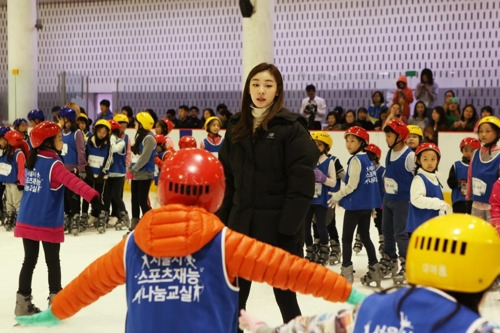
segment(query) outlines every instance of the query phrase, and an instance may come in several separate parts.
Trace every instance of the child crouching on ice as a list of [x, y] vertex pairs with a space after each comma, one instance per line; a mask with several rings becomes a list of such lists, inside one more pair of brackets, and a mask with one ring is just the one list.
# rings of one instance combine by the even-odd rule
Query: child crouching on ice
[[[220, 206], [224, 196], [225, 182], [222, 164], [210, 153], [201, 149], [181, 149], [170, 157], [161, 172], [158, 190], [158, 199], [163, 206], [147, 212], [133, 231], [117, 245], [90, 265], [55, 297], [49, 309], [37, 315], [15, 318], [21, 325], [54, 325], [71, 316], [121, 284], [126, 284], [127, 304], [126, 332], [157, 332], [166, 328], [173, 332], [235, 332], [237, 327], [238, 309], [237, 277], [257, 281], [264, 281], [276, 287], [312, 294], [333, 301], [357, 303], [363, 298], [346, 280], [326, 268], [290, 254], [285, 251], [226, 228], [222, 222], [213, 214]], [[188, 272], [187, 279], [183, 279], [176, 275], [175, 271]]]

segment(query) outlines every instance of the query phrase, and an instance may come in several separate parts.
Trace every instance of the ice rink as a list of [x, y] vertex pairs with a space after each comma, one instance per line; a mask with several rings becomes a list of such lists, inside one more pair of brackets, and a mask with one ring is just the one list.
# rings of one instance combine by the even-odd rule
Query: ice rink
[[[23, 256], [22, 240], [13, 237], [13, 232], [8, 232], [2, 227], [0, 231], [0, 250], [1, 274], [0, 293], [1, 297], [0, 310], [0, 332], [68, 332], [77, 333], [82, 332], [124, 332], [124, 327], [126, 310], [125, 291], [124, 286], [119, 286], [109, 294], [104, 296], [72, 317], [53, 328], [14, 327], [14, 311], [19, 272], [22, 264]], [[66, 235], [65, 241], [61, 247], [62, 282], [63, 287], [75, 277], [90, 263], [104, 253], [121, 240], [125, 232], [109, 229], [106, 233], [99, 235], [93, 227], [78, 236]], [[249, 299], [247, 310], [270, 324], [276, 325], [281, 322], [281, 316], [275, 302], [271, 287], [265, 284], [253, 283]], [[47, 308], [48, 287], [47, 276], [47, 270], [44, 260], [42, 249], [33, 279], [33, 303], [43, 310]], [[350, 305], [333, 303], [305, 295], [299, 295], [299, 302], [303, 315], [310, 315], [322, 312], [329, 312], [348, 307]], [[486, 318], [500, 322], [500, 292], [489, 293], [480, 311]], [[367, 259], [364, 249], [359, 255], [353, 255], [354, 268], [356, 269], [354, 286], [367, 294], [374, 292], [372, 288], [362, 286], [359, 281], [360, 277], [366, 273]], [[372, 239], [378, 247], [378, 237], [374, 226], [372, 232]], [[125, 193], [125, 204], [130, 208], [130, 193]], [[381, 287], [388, 287], [392, 285], [392, 280], [384, 280]], [[343, 214], [342, 209], [337, 209], [337, 220], [341, 221]], [[340, 273], [340, 264], [328, 267], [336, 272]], [[154, 204], [154, 194], [150, 195]], [[337, 222], [338, 227], [342, 223]]]

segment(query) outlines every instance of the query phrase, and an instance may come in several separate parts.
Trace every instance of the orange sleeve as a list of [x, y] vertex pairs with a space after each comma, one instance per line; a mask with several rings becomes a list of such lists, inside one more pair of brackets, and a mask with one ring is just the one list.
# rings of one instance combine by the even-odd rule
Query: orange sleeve
[[155, 156], [155, 163], [158, 168], [161, 169], [161, 168], [163, 161], [159, 156]]
[[289, 253], [281, 249], [259, 241], [229, 229], [226, 233], [225, 244], [225, 260], [228, 274], [231, 281], [238, 277], [259, 282], [264, 282], [281, 289], [287, 289], [305, 294], [310, 294], [334, 302], [345, 302], [350, 295], [352, 287], [344, 277], [324, 267]]
[[52, 305], [53, 314], [58, 318], [62, 320], [72, 316], [84, 307], [94, 302], [100, 297], [110, 292], [117, 286], [125, 283], [125, 275], [124, 260], [123, 256], [125, 243], [127, 238], [125, 238], [108, 252], [94, 261], [77, 277], [72, 281], [54, 297]]

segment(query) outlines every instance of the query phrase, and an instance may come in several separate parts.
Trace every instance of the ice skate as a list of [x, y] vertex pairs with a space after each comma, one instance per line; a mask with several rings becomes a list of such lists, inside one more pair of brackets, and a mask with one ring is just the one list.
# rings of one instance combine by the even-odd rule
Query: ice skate
[[130, 231], [133, 231], [138, 223], [139, 223], [140, 219], [138, 218], [134, 218], [134, 216], [131, 220]]
[[317, 251], [315, 246], [313, 245], [310, 245], [306, 246], [306, 252], [305, 259], [310, 260], [308, 261], [315, 262], [316, 260], [316, 251]]
[[393, 259], [389, 257], [386, 253], [382, 253], [382, 257], [380, 260], [380, 270], [383, 278], [392, 278], [397, 275], [398, 269], [398, 263], [397, 259]]
[[89, 218], [88, 213], [82, 213], [80, 217], [80, 227], [82, 231], [84, 231], [89, 227], [88, 220], [89, 222]]
[[120, 223], [119, 229], [116, 225], [115, 228], [117, 230], [122, 230], [123, 227], [130, 227], [130, 220], [126, 211], [122, 211], [120, 214], [119, 225]]
[[17, 293], [16, 295], [16, 299], [15, 316], [23, 316], [36, 314], [41, 312], [41, 310], [34, 305], [31, 300], [34, 298], [31, 295], [25, 296], [21, 294]]
[[116, 227], [116, 225], [120, 222], [118, 217], [112, 216], [110, 216], [107, 221], [107, 226], [110, 227]]
[[79, 234], [80, 230], [80, 216], [77, 214], [75, 214], [72, 219], [71, 222], [71, 227], [70, 232], [75, 236], [77, 236]]
[[105, 232], [106, 230], [106, 217], [104, 211], [100, 211], [102, 212], [99, 214], [96, 228], [99, 234], [101, 234]]
[[330, 265], [334, 265], [340, 263], [340, 259], [341, 253], [340, 245], [337, 241], [333, 240], [330, 240], [330, 254], [329, 263]]
[[64, 229], [65, 233], [67, 231], [69, 232], [71, 227], [71, 223], [69, 219], [69, 214], [66, 214], [65, 212], [64, 217]]
[[50, 293], [48, 299], [47, 297], [48, 303], [48, 307], [50, 307], [52, 303], [53, 298], [56, 296], [56, 293]]
[[347, 267], [341, 267], [341, 275], [346, 278], [349, 283], [352, 284], [353, 282], [353, 275], [354, 271], [353, 270], [353, 266], [351, 265]]
[[380, 270], [380, 265], [381, 264], [377, 263], [371, 266], [368, 266], [368, 272], [362, 277], [361, 278], [361, 283], [364, 285], [372, 287], [374, 287], [370, 284], [375, 281], [376, 287], [380, 288], [381, 284], [382, 276], [382, 274]]
[[316, 263], [317, 263], [321, 265], [326, 265], [328, 262], [330, 255], [330, 249], [328, 245], [326, 245], [320, 244], [319, 247], [316, 258]]
[[0, 212], [0, 225], [5, 225], [7, 219], [7, 215], [6, 211], [2, 210]]
[[399, 272], [394, 276], [393, 277], [393, 281], [395, 285], [404, 284], [406, 284], [405, 264], [405, 258], [401, 257], [398, 259], [400, 260], [401, 268]]
[[98, 221], [98, 217], [96, 217], [92, 215], [90, 215], [88, 219], [88, 226], [91, 227], [95, 227]]
[[358, 234], [356, 234], [355, 243], [353, 247], [353, 250], [357, 255], [360, 251], [361, 252], [363, 245], [361, 241], [360, 235]]
[[8, 215], [6, 219], [5, 226], [6, 231], [11, 231], [14, 229], [16, 222], [17, 216], [16, 212], [7, 212]]
[[383, 254], [384, 244], [384, 238], [383, 234], [380, 234], [379, 237], [379, 247], [378, 249], [381, 256]]

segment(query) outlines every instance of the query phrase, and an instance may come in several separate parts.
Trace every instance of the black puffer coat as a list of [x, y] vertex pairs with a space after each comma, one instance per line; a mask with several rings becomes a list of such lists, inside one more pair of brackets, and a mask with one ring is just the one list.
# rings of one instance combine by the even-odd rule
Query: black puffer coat
[[311, 202], [314, 190], [314, 169], [319, 157], [319, 151], [306, 128], [308, 122], [298, 114], [282, 109], [268, 124], [268, 131], [260, 130], [256, 139], [248, 138], [236, 143], [232, 143], [232, 129], [241, 115], [237, 114], [230, 120], [223, 144], [219, 153], [219, 158], [223, 165], [226, 177], [226, 190], [223, 203], [217, 214], [222, 221], [232, 229], [260, 240], [280, 247], [296, 255], [302, 255], [304, 232], [304, 219]]

